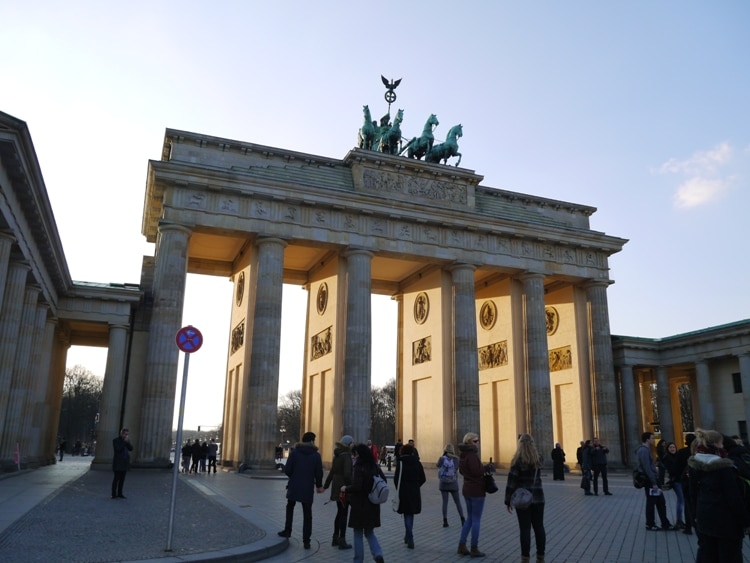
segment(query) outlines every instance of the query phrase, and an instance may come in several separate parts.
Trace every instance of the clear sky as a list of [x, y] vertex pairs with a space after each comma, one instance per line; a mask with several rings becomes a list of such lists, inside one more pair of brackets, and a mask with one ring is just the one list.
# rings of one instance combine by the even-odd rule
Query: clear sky
[[[339, 158], [355, 146], [364, 103], [377, 119], [388, 110], [380, 77], [402, 80], [395, 107], [404, 109], [403, 135], [417, 136], [430, 112], [439, 116], [436, 138], [442, 141], [451, 125], [463, 124], [462, 166], [484, 176], [483, 185], [593, 206], [592, 229], [630, 240], [622, 252], [611, 257], [610, 322], [613, 334], [663, 337], [749, 318], [747, 220], [750, 203], [750, 74], [748, 70], [750, 5], [747, 1], [515, 2], [500, 1], [450, 2], [278, 2], [174, 1], [113, 3], [0, 0], [0, 110], [28, 122], [72, 276], [75, 280], [138, 283], [142, 256], [154, 252], [140, 231], [148, 159], [159, 159], [166, 127]], [[190, 276], [184, 322], [201, 328], [207, 344], [191, 358], [185, 427], [218, 425], [221, 420], [231, 288], [228, 280]], [[301, 388], [302, 336], [295, 311], [304, 306], [305, 292], [290, 286], [284, 293], [281, 393]], [[394, 327], [395, 304], [382, 297], [373, 311], [378, 317], [373, 383], [381, 384], [395, 373]], [[105, 354], [73, 347], [68, 360], [103, 375]]]

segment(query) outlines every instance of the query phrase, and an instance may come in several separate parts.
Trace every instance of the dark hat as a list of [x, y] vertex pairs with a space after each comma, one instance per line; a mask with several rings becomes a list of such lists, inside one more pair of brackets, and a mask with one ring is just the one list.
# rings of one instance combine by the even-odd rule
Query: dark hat
[[302, 440], [302, 442], [314, 442], [316, 438], [315, 434], [311, 432], [307, 432], [303, 435]]

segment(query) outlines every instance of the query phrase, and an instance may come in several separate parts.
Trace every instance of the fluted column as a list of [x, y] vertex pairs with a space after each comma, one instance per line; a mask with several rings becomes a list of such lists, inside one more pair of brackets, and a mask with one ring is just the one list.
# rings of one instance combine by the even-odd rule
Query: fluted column
[[32, 347], [33, 352], [31, 358], [30, 370], [33, 375], [34, 373], [32, 395], [27, 405], [27, 410], [23, 416], [23, 420], [30, 420], [27, 450], [30, 464], [40, 464], [45, 462], [45, 453], [42, 440], [48, 411], [46, 400], [47, 387], [51, 384], [49, 374], [54, 334], [54, 322], [48, 319], [49, 307], [46, 303], [38, 303], [35, 320], [36, 325]]
[[97, 443], [106, 445], [97, 449], [94, 464], [107, 464], [112, 462], [113, 454], [112, 448], [107, 446], [119, 435], [123, 398], [123, 390], [125, 374], [128, 326], [122, 325], [110, 325], [106, 367], [99, 409], [100, 416], [97, 431]]
[[12, 245], [16, 239], [12, 234], [5, 232], [0, 232], [0, 312], [2, 309], [5, 284], [6, 284]]
[[616, 382], [614, 371], [610, 327], [608, 314], [607, 289], [610, 283], [608, 280], [598, 280], [586, 284], [586, 294], [588, 309], [589, 333], [590, 337], [589, 348], [592, 357], [590, 363], [592, 372], [595, 435], [599, 437], [601, 443], [606, 445], [610, 450], [609, 463], [621, 461], [619, 417]]
[[257, 240], [257, 274], [256, 279], [254, 317], [252, 325], [252, 350], [248, 375], [248, 395], [250, 403], [246, 407], [246, 438], [244, 459], [251, 467], [258, 468], [273, 467], [274, 449], [277, 438], [277, 414], [279, 375], [282, 297], [283, 268], [285, 241], [275, 238], [266, 238]]
[[[712, 395], [712, 389], [708, 363], [705, 359], [695, 362], [695, 368], [697, 391], [697, 402], [700, 420], [697, 426], [706, 429], [714, 429], [715, 419], [714, 403]], [[750, 391], [750, 379], [748, 382], [748, 388]], [[743, 392], [745, 382], [743, 380]]]
[[523, 285], [525, 333], [527, 391], [529, 416], [526, 418], [529, 422], [528, 432], [534, 436], [539, 451], [543, 453], [546, 464], [550, 462], [546, 452], [551, 452], [554, 446], [552, 413], [551, 390], [544, 295], [544, 275], [531, 273], [520, 277]]
[[635, 451], [640, 443], [640, 439], [641, 431], [638, 424], [636, 407], [640, 399], [636, 398], [634, 376], [634, 371], [632, 365], [625, 365], [620, 367], [620, 371], [622, 390], [622, 401], [625, 436], [625, 458], [623, 461], [633, 465], [635, 458]]
[[[191, 230], [180, 225], [160, 224], [153, 288], [153, 308], [149, 331], [149, 346], [146, 360], [139, 436], [134, 436], [134, 455], [139, 465], [162, 467], [169, 465], [179, 352], [175, 342], [176, 333], [181, 329], [187, 269], [188, 247]], [[111, 444], [98, 443], [99, 448], [111, 448]], [[126, 419], [122, 425], [129, 426]]]
[[476, 311], [474, 265], [466, 264], [457, 264], [450, 268], [452, 278], [453, 300], [453, 317], [454, 325], [453, 344], [454, 348], [453, 357], [454, 361], [453, 374], [455, 385], [455, 440], [460, 443], [466, 433], [471, 432], [480, 433], [479, 388], [479, 375], [477, 349]]
[[745, 353], [738, 356], [739, 362], [741, 382], [742, 384], [744, 409], [745, 413], [745, 420], [750, 422], [750, 353]]
[[674, 430], [668, 374], [666, 366], [661, 365], [657, 367], [656, 377], [657, 381], [657, 405], [659, 416], [659, 423], [662, 439], [674, 441]]
[[15, 356], [19, 343], [19, 330], [23, 308], [23, 299], [26, 287], [26, 278], [30, 268], [27, 263], [13, 262], [9, 264], [5, 287], [3, 304], [0, 315], [0, 441], [4, 441], [6, 421], [5, 415], [8, 411], [11, 386], [14, 374]]
[[371, 264], [373, 253], [363, 249], [349, 249], [341, 255], [346, 259], [346, 328], [344, 356], [344, 370], [343, 433], [354, 436], [356, 441], [364, 441], [370, 437], [371, 393], [372, 319], [371, 310]]
[[27, 285], [24, 294], [17, 345], [14, 356], [13, 379], [11, 383], [7, 408], [4, 414], [5, 418], [5, 425], [0, 448], [0, 459], [4, 462], [8, 461], [12, 463], [14, 450], [17, 444], [27, 446], [23, 438], [26, 431], [30, 426], [30, 421], [22, 419], [25, 404], [30, 394], [30, 387], [32, 380], [32, 374], [29, 368], [32, 338], [34, 333], [38, 298], [41, 288], [35, 285]]

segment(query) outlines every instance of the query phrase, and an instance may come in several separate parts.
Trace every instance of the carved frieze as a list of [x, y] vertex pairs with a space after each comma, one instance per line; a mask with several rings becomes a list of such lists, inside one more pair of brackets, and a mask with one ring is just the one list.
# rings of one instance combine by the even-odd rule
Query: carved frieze
[[498, 342], [482, 347], [478, 348], [478, 365], [480, 371], [492, 368], [503, 366], [508, 364], [507, 340]]
[[315, 360], [327, 354], [331, 353], [332, 349], [332, 327], [329, 327], [311, 337], [310, 348], [311, 360]]
[[236, 326], [232, 330], [231, 334], [230, 355], [235, 353], [238, 350], [244, 345], [245, 325], [245, 321], [243, 320]]
[[572, 368], [572, 355], [571, 346], [566, 346], [549, 350], [549, 366], [550, 372], [559, 371]]
[[412, 342], [412, 365], [415, 365], [431, 361], [431, 335]]
[[545, 317], [546, 331], [548, 335], [553, 335], [557, 331], [559, 324], [559, 314], [556, 308], [551, 306], [545, 306]]
[[401, 194], [405, 196], [417, 197], [432, 200], [436, 200], [466, 205], [468, 201], [467, 192], [467, 186], [448, 182], [441, 181], [424, 176], [416, 176], [366, 169], [363, 172], [362, 185], [367, 190], [382, 193]]

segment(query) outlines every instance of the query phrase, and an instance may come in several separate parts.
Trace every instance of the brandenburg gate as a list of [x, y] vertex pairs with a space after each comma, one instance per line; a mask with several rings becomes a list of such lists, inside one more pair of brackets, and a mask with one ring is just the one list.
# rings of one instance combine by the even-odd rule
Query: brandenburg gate
[[142, 230], [148, 241], [156, 243], [155, 258], [145, 258], [141, 285], [151, 288], [147, 311], [134, 322], [134, 355], [142, 350], [142, 376], [129, 392], [128, 409], [137, 430], [136, 464], [160, 466], [169, 460], [178, 358], [174, 338], [181, 325], [186, 274], [191, 273], [225, 276], [234, 282], [224, 410], [223, 463], [232, 466], [265, 467], [272, 463], [276, 434], [283, 283], [302, 285], [307, 291], [305, 357], [302, 379], [302, 430], [315, 432], [322, 452], [332, 451], [335, 440], [345, 433], [366, 441], [369, 431], [372, 345], [371, 293], [390, 295], [398, 304], [398, 325], [389, 328], [397, 342], [397, 436], [416, 439], [423, 460], [437, 459], [446, 443], [459, 441], [468, 430], [482, 434], [482, 457], [503, 465], [511, 460], [518, 432], [532, 432], [544, 454], [558, 441], [576, 445], [581, 437], [597, 435], [610, 447], [610, 462], [621, 462], [618, 402], [608, 315], [609, 256], [621, 250], [626, 241], [589, 229], [592, 207], [486, 187], [475, 171], [355, 148], [341, 160], [170, 129], [165, 134], [162, 160], [149, 162]]

